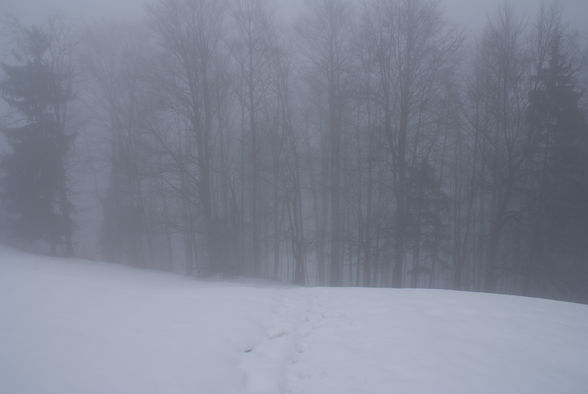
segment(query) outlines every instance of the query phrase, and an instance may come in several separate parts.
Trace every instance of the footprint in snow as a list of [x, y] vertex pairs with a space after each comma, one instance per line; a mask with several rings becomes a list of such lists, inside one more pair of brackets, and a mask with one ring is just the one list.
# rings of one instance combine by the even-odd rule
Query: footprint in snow
[[286, 331], [279, 331], [281, 332], [273, 333], [268, 333], [268, 337], [270, 340], [274, 340], [288, 335], [288, 332]]

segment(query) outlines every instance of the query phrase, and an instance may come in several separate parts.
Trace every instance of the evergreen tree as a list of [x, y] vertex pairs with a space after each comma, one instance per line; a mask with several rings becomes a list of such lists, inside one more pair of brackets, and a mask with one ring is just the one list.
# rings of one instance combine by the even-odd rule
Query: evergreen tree
[[[586, 277], [587, 272], [585, 258], [588, 253], [588, 165], [588, 126], [580, 104], [581, 94], [576, 87], [574, 66], [561, 49], [562, 38], [560, 32], [554, 36], [548, 61], [537, 73], [537, 86], [531, 94], [529, 118], [532, 131], [541, 142], [538, 151], [541, 163], [538, 172], [538, 186], [535, 191], [532, 225], [531, 264], [535, 265], [533, 276], [545, 285], [549, 285], [558, 293], [573, 284], [562, 280], [563, 274], [567, 278], [574, 278], [569, 272], [576, 272], [576, 278]], [[576, 292], [572, 287], [564, 290]]]
[[71, 73], [61, 68], [51, 54], [52, 36], [39, 28], [19, 28], [21, 34], [17, 42], [16, 65], [0, 64], [4, 77], [0, 82], [1, 96], [16, 115], [12, 127], [6, 127], [2, 130], [11, 149], [1, 160], [3, 201], [14, 216], [14, 233], [20, 240], [49, 242], [54, 252], [61, 246], [66, 254], [72, 254], [72, 243], [71, 238], [73, 227], [71, 219], [72, 205], [68, 198], [65, 159], [73, 138], [65, 132], [65, 117], [67, 105], [71, 98]]

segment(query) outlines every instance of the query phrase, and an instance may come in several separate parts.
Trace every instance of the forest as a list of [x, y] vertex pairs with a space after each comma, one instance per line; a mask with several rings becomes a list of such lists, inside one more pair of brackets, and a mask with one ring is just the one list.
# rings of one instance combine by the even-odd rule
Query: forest
[[536, 15], [520, 15], [506, 3], [495, 8], [478, 34], [471, 34], [448, 19], [442, 0], [309, 0], [299, 16], [286, 21], [273, 2], [265, 0], [150, 0], [139, 22], [115, 20], [83, 25], [65, 16], [48, 16], [41, 25], [29, 26], [12, 17], [4, 17], [0, 33], [7, 46], [0, 58], [0, 194], [0, 242], [54, 256], [79, 257], [204, 277], [249, 277], [290, 282], [298, 285], [452, 289], [504, 293], [588, 302], [588, 97], [588, 40], [569, 26], [557, 5], [544, 4]]

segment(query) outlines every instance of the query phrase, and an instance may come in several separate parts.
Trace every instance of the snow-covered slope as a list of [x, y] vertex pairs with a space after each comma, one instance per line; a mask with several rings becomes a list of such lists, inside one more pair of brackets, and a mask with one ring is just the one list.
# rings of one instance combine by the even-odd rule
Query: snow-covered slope
[[200, 282], [185, 278], [84, 261], [70, 261], [31, 256], [1, 248], [0, 253], [0, 394], [67, 394], [276, 393], [398, 393], [497, 394], [588, 393], [588, 306], [526, 298], [440, 291], [406, 290], [298, 288], [266, 284]]

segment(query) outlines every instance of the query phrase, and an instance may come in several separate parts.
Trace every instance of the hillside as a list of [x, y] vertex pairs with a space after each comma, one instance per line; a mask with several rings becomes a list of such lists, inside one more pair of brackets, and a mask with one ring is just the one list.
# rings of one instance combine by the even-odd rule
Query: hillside
[[32, 256], [2, 248], [0, 256], [0, 393], [21, 394], [78, 394], [313, 393], [355, 393], [538, 394], [542, 393], [583, 394], [588, 386], [588, 306], [528, 298], [456, 292], [422, 290], [297, 288], [261, 282], [212, 282], [138, 270], [108, 264]]

